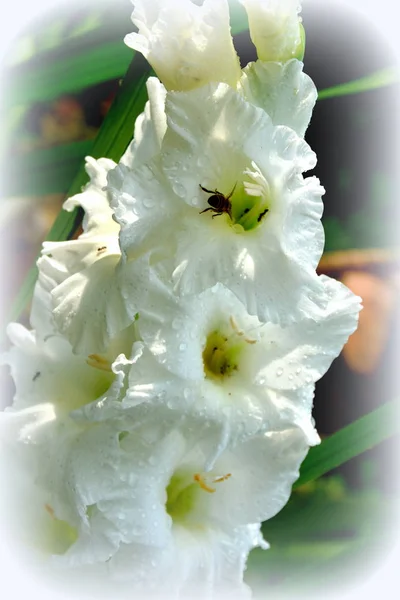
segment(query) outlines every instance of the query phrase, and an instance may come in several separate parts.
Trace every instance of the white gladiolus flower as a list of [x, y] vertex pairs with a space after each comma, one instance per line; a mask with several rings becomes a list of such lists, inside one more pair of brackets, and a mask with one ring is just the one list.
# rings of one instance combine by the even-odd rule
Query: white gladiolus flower
[[258, 56], [263, 61], [275, 61], [284, 62], [292, 58], [303, 59], [304, 49], [304, 32], [299, 15], [301, 9], [299, 0], [240, 0], [247, 12], [251, 39], [256, 47]]
[[323, 249], [324, 235], [321, 221], [323, 189], [315, 177], [303, 178], [301, 172], [314, 167], [316, 158], [309, 146], [288, 127], [274, 126], [265, 111], [248, 103], [225, 84], [213, 84], [187, 93], [168, 93], [166, 106], [168, 128], [163, 141], [160, 157], [132, 172], [123, 165], [110, 172], [108, 179], [116, 219], [121, 225], [120, 246], [131, 260], [151, 250], [153, 262], [161, 258], [170, 265], [172, 281], [178, 294], [189, 295], [200, 292], [220, 282], [230, 288], [245, 304], [250, 314], [257, 314], [262, 321], [292, 322], [301, 314], [308, 313], [323, 300], [323, 286], [315, 271]]
[[65, 488], [64, 496], [71, 499], [80, 516], [77, 541], [56, 561], [75, 567], [103, 563], [115, 578], [132, 582], [132, 588], [162, 590], [167, 595], [172, 592], [185, 592], [214, 593], [228, 585], [240, 585], [248, 552], [255, 545], [263, 544], [254, 524], [273, 516], [286, 502], [308, 447], [300, 430], [294, 429], [261, 435], [225, 451], [206, 469], [210, 449], [214, 444], [214, 431], [203, 420], [174, 419], [155, 410], [153, 422], [138, 426], [139, 417], [123, 424], [126, 428], [123, 432], [111, 422], [89, 428], [76, 437], [63, 467], [62, 481]]
[[246, 439], [261, 431], [277, 431], [295, 425], [303, 429], [310, 445], [318, 443], [319, 439], [311, 420], [314, 383], [325, 373], [357, 325], [360, 300], [339, 282], [321, 276], [328, 305], [318, 316], [302, 318], [284, 329], [270, 323], [263, 324], [255, 317], [250, 316], [241, 302], [228, 289], [218, 285], [194, 298], [174, 304], [167, 295], [158, 297], [158, 306], [146, 299], [147, 307], [140, 314], [138, 326], [145, 345], [137, 342], [125, 397], [118, 403], [100, 401], [82, 410], [88, 418], [98, 420], [114, 417], [124, 418], [124, 411], [140, 404], [163, 404], [183, 415], [188, 414], [213, 422], [220, 432], [217, 452], [236, 440]]
[[131, 33], [125, 37], [125, 44], [142, 53], [151, 65], [166, 88], [176, 90], [189, 90], [203, 85], [211, 81], [223, 81], [235, 88], [240, 77], [240, 63], [234, 48], [230, 32], [228, 2], [224, 0], [205, 0], [200, 6], [189, 0], [134, 0], [134, 10], [132, 14], [132, 21], [138, 28], [138, 33]]
[[311, 78], [303, 72], [303, 62], [293, 59], [285, 63], [256, 61], [248, 64], [243, 71], [239, 86], [239, 90], [247, 101], [262, 108], [270, 117], [274, 125], [286, 125], [295, 131], [299, 136], [303, 137], [309, 123], [314, 105], [317, 99], [317, 90]]

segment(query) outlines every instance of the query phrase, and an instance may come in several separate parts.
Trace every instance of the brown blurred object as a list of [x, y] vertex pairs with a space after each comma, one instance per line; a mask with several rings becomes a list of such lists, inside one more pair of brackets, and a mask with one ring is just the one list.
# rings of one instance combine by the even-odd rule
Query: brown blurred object
[[354, 270], [372, 271], [381, 273], [383, 271], [393, 270], [394, 267], [400, 268], [400, 251], [391, 249], [372, 248], [370, 249], [357, 249], [329, 252], [324, 253], [319, 263], [317, 271], [331, 276], [334, 273], [343, 273], [343, 271]]
[[373, 372], [377, 366], [383, 351], [389, 339], [391, 319], [395, 305], [395, 301], [398, 294], [398, 281], [395, 277], [399, 271], [399, 254], [392, 250], [378, 249], [367, 249], [365, 250], [353, 250], [327, 253], [323, 255], [318, 268], [318, 272], [333, 275], [340, 280], [356, 294], [362, 298], [363, 304], [363, 309], [360, 314], [358, 327], [343, 349], [343, 355], [348, 365], [353, 371], [364, 374]]
[[49, 111], [43, 114], [40, 120], [40, 133], [42, 144], [46, 146], [85, 139], [89, 139], [97, 134], [95, 129], [86, 125], [83, 109], [78, 101], [72, 97], [61, 97], [52, 104]]
[[6, 318], [15, 297], [23, 282], [24, 278], [34, 262], [41, 249], [41, 245], [61, 208], [64, 198], [63, 194], [53, 194], [41, 197], [23, 197], [3, 198], [0, 219], [0, 234], [4, 248], [7, 248], [7, 254], [0, 255], [0, 268], [6, 282], [2, 289], [0, 300], [0, 314], [2, 318]]

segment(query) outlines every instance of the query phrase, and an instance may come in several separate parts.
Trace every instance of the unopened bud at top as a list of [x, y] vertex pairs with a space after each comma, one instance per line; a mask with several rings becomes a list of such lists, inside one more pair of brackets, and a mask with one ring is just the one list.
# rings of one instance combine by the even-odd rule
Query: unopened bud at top
[[285, 62], [293, 58], [302, 59], [304, 55], [305, 39], [304, 31], [299, 15], [301, 8], [299, 0], [240, 0], [247, 12], [251, 39], [256, 47], [259, 59], [266, 62], [270, 61]]

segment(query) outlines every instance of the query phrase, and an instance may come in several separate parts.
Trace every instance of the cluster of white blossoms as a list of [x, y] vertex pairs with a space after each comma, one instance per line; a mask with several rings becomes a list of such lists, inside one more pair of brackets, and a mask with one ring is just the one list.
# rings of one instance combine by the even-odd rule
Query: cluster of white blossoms
[[90, 184], [63, 204], [66, 211], [80, 205], [85, 212], [83, 232], [77, 240], [44, 244], [31, 314], [31, 331], [14, 322], [7, 330], [13, 346], [2, 359], [10, 366], [16, 389], [13, 405], [1, 417], [6, 440], [4, 452], [12, 466], [13, 483], [7, 486], [8, 518], [38, 560], [57, 573], [77, 574], [80, 587], [90, 578], [102, 585], [112, 581], [112, 597], [139, 597], [143, 593], [175, 598], [249, 597], [243, 575], [249, 551], [256, 546], [267, 547], [259, 526], [285, 506], [308, 448], [320, 442], [311, 414], [315, 382], [324, 374], [356, 326], [361, 302], [341, 283], [315, 273], [325, 242], [321, 222], [323, 189], [317, 178], [302, 175], [316, 165], [315, 155], [303, 138], [318, 94], [312, 81], [303, 71], [304, 39], [297, 0], [242, 0], [259, 59], [241, 69], [230, 33], [228, 0], [136, 0], [132, 19], [139, 32], [128, 35], [125, 43], [144, 54], [158, 77], [147, 80], [148, 103], [135, 124], [134, 138], [118, 165], [109, 159], [86, 159]]

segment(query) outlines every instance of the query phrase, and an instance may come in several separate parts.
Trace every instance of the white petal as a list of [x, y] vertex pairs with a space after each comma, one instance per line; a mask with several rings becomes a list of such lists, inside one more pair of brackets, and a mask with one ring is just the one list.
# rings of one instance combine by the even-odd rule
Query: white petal
[[326, 372], [332, 362], [339, 354], [351, 333], [356, 329], [358, 321], [358, 314], [361, 307], [360, 298], [356, 296], [345, 286], [339, 282], [324, 276], [320, 276], [325, 288], [324, 293], [330, 299], [326, 308], [312, 318], [305, 318], [285, 329], [266, 325], [263, 334], [270, 342], [268, 355], [263, 355], [262, 360], [268, 361], [268, 365], [260, 369], [259, 377], [271, 387], [278, 390], [285, 390], [296, 389], [316, 381]]
[[52, 295], [55, 308], [53, 312], [59, 331], [66, 335], [74, 348], [74, 352], [84, 355], [106, 352], [111, 340], [116, 337], [134, 321], [135, 309], [128, 306], [124, 284], [128, 274], [120, 260], [120, 256], [110, 254], [92, 264], [84, 270], [71, 276], [53, 290]]
[[303, 65], [300, 61], [294, 59], [284, 63], [255, 61], [245, 67], [240, 82], [240, 88], [247, 101], [264, 109], [271, 118], [274, 125], [286, 125], [295, 131], [300, 137], [304, 137], [317, 97], [317, 90], [311, 78], [302, 71]]
[[121, 159], [120, 163], [132, 169], [146, 163], [159, 152], [166, 129], [165, 103], [166, 91], [164, 87], [156, 77], [149, 77], [146, 84], [149, 99], [145, 106], [144, 112], [136, 119], [134, 133], [134, 137]]
[[119, 227], [112, 218], [112, 212], [110, 208], [106, 193], [104, 189], [107, 183], [107, 173], [117, 165], [112, 160], [104, 158], [96, 160], [91, 157], [86, 157], [86, 163], [85, 167], [90, 179], [89, 183], [85, 186], [82, 192], [66, 200], [63, 205], [64, 209], [70, 212], [77, 206], [81, 206], [85, 212], [83, 223], [84, 232], [80, 237], [80, 239], [90, 238], [94, 236], [99, 236], [118, 235]]

